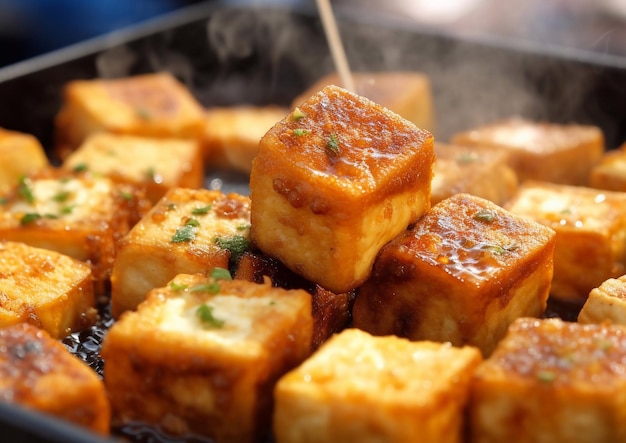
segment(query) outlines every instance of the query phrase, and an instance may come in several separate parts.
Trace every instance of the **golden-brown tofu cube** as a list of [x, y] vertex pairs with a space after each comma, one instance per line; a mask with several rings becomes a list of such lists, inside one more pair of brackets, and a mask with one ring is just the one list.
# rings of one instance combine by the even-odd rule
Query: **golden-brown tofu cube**
[[555, 231], [557, 239], [554, 255], [554, 274], [551, 291], [551, 296], [561, 300], [582, 304], [588, 296], [590, 291], [606, 280], [626, 273], [626, 193], [599, 190], [590, 188], [529, 181], [519, 187], [517, 193], [505, 206], [508, 210], [549, 227]]
[[304, 279], [291, 271], [278, 261], [256, 251], [249, 251], [242, 255], [237, 267], [235, 278], [261, 283], [269, 277], [274, 286], [290, 289], [304, 289], [312, 295], [312, 308], [313, 326], [312, 349], [315, 350], [331, 336], [347, 327], [351, 319], [351, 312], [355, 294], [355, 290], [348, 293], [336, 294]]
[[238, 194], [224, 194], [217, 190], [173, 188], [118, 242], [118, 250], [111, 277], [111, 293], [112, 313], [117, 318], [123, 311], [135, 309], [151, 289], [161, 287], [180, 273], [204, 273], [214, 267], [228, 268], [230, 261], [238, 258], [240, 253], [247, 248], [249, 241], [249, 222], [250, 205], [249, 198]]
[[455, 194], [466, 193], [480, 197], [501, 205], [511, 197], [517, 188], [518, 182], [517, 175], [508, 164], [508, 154], [500, 150], [484, 148], [480, 149], [457, 145], [435, 143], [435, 149], [436, 159], [434, 165], [434, 174], [431, 192], [431, 204], [435, 204]]
[[53, 251], [32, 247], [22, 243], [0, 241], [0, 320], [0, 328], [22, 322], [28, 322], [46, 331], [54, 338], [66, 337], [70, 332], [82, 329], [95, 321], [96, 313], [94, 308], [95, 302], [91, 268], [84, 263]]
[[63, 90], [63, 105], [55, 119], [56, 141], [56, 153], [61, 159], [81, 145], [88, 135], [98, 132], [108, 132], [153, 137], [190, 138], [199, 140], [202, 134], [204, 110], [185, 85], [181, 83], [171, 74], [164, 72], [122, 78], [110, 79], [76, 80], [68, 83]]
[[226, 280], [198, 275], [178, 275], [166, 287], [153, 290], [137, 310], [127, 312], [110, 329], [104, 340], [102, 354], [105, 361], [104, 378], [111, 402], [115, 426], [139, 421], [156, 425], [168, 434], [178, 435], [191, 433], [212, 438], [218, 443], [265, 442], [271, 428], [272, 392], [278, 378], [310, 355], [312, 319], [310, 295], [304, 291], [273, 288], [269, 282], [261, 285], [241, 280]]
[[542, 319], [524, 318], [514, 322], [492, 356], [477, 369], [471, 385], [470, 416], [470, 443], [518, 442], [523, 443], [550, 442], [592, 443], [626, 441], [626, 395], [626, 348], [624, 340], [626, 328], [615, 325], [583, 325], [555, 319]]
[[605, 321], [609, 321], [616, 324], [626, 325], [626, 274], [617, 278], [612, 278], [605, 281], [598, 287], [591, 290], [588, 297], [578, 315], [578, 321], [581, 323], [601, 323]]
[[[420, 72], [398, 71], [387, 71], [385, 72], [352, 72], [352, 79], [354, 86], [354, 92], [371, 100], [412, 122], [419, 128], [433, 132], [435, 128], [435, 122], [431, 84], [428, 76]], [[326, 86], [331, 85], [346, 87], [341, 80], [337, 72], [333, 72], [323, 77], [292, 101], [292, 107], [296, 107]]]
[[479, 350], [469, 347], [457, 348], [447, 344], [422, 341], [414, 342], [393, 336], [375, 337], [356, 329], [347, 329], [333, 337], [300, 366], [283, 376], [276, 385], [275, 394], [274, 431], [277, 443], [323, 443], [327, 442], [360, 443], [388, 442], [461, 443], [464, 420], [464, 411], [469, 395], [469, 384], [474, 370], [482, 360]]
[[606, 152], [597, 163], [593, 165], [590, 175], [589, 183], [591, 187], [622, 192], [626, 192], [626, 143], [615, 150]]
[[394, 334], [416, 340], [449, 341], [455, 345], [472, 345], [480, 348], [484, 355], [489, 355], [512, 321], [521, 316], [541, 316], [545, 310], [552, 277], [555, 234], [551, 229], [513, 214], [486, 200], [466, 194], [458, 194], [437, 204], [411, 228], [384, 247], [376, 261], [371, 278], [359, 289], [353, 312], [353, 325], [376, 335]]
[[588, 185], [591, 167], [599, 160], [604, 151], [604, 136], [599, 127], [586, 125], [545, 123], [531, 121], [519, 118], [512, 118], [453, 135], [451, 143], [478, 147], [483, 146], [502, 149], [508, 151], [510, 164], [522, 182], [528, 179], [573, 185]]
[[251, 239], [261, 251], [279, 260], [295, 272], [335, 293], [347, 292], [359, 286], [369, 275], [374, 259], [380, 248], [430, 208], [430, 187], [434, 157], [432, 135], [375, 103], [335, 86], [328, 86], [304, 103], [272, 128], [261, 140], [259, 153], [254, 161], [250, 179], [251, 199]]
[[205, 157], [209, 166], [231, 169], [249, 174], [252, 166], [252, 160], [256, 157], [260, 140], [271, 127], [288, 114], [290, 110], [277, 106], [266, 106], [262, 107], [246, 106], [235, 106], [231, 107], [216, 107], [206, 110], [205, 129], [203, 140]]
[[129, 230], [130, 208], [130, 201], [112, 181], [106, 178], [68, 175], [46, 175], [22, 178], [4, 197], [4, 204], [0, 205], [0, 240], [6, 240], [25, 243], [36, 247], [53, 250], [90, 264], [97, 294], [103, 292], [110, 276], [116, 249], [116, 241]]
[[110, 429], [110, 407], [102, 381], [94, 371], [82, 361], [70, 353], [61, 342], [54, 339], [44, 331], [25, 323], [22, 323], [0, 329], [0, 400], [19, 404], [25, 407], [42, 412], [87, 428], [97, 433], [107, 435]]
[[38, 140], [32, 135], [0, 128], [0, 193], [5, 192], [18, 181], [20, 177], [35, 173], [48, 167], [49, 163], [43, 148]]
[[147, 197], [152, 203], [156, 203], [168, 190], [175, 187], [200, 188], [204, 183], [204, 173], [202, 152], [198, 142], [193, 140], [154, 138], [104, 133], [90, 135], [81, 146], [66, 158], [62, 165], [65, 170], [84, 170], [92, 173], [105, 175], [117, 182], [130, 184], [144, 190]]

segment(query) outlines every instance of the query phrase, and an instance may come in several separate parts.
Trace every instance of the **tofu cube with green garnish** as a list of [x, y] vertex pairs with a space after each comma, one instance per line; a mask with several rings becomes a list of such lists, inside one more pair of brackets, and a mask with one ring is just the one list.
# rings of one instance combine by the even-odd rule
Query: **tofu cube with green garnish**
[[432, 135], [376, 103], [336, 86], [328, 86], [304, 102], [267, 132], [260, 142], [258, 154], [253, 163], [250, 180], [251, 198], [251, 240], [261, 251], [279, 260], [294, 272], [335, 293], [344, 293], [356, 288], [369, 276], [375, 257], [381, 247], [412, 224], [430, 208], [430, 193], [434, 156]]
[[455, 345], [472, 345], [478, 347], [485, 356], [489, 355], [512, 321], [521, 316], [542, 316], [546, 308], [553, 272], [553, 256], [556, 235], [552, 229], [509, 212], [487, 200], [467, 194], [458, 194], [439, 203], [408, 230], [385, 246], [377, 258], [371, 278], [359, 289], [353, 312], [353, 325], [376, 335], [394, 334], [416, 340], [448, 341]]
[[0, 241], [0, 317], [0, 329], [24, 321], [44, 330], [54, 338], [60, 339], [75, 331], [80, 330], [94, 323], [97, 317], [91, 268], [87, 264], [54, 251], [34, 247], [18, 242]]
[[266, 441], [271, 429], [271, 415], [273, 408], [273, 388], [279, 377], [299, 364], [310, 355], [312, 324], [310, 295], [303, 290], [288, 290], [273, 287], [269, 281], [259, 284], [241, 280], [230, 280], [228, 270], [217, 268], [210, 271], [209, 276], [181, 274], [176, 276], [163, 287], [152, 290], [136, 311], [128, 311], [111, 327], [104, 340], [102, 354], [105, 362], [104, 381], [111, 401], [114, 427], [134, 423], [146, 423], [159, 427], [164, 433], [177, 436], [193, 434], [207, 437], [219, 443], [241, 443]]
[[104, 177], [74, 175], [51, 172], [30, 177], [23, 176], [15, 184], [8, 193], [4, 194], [0, 208], [0, 240], [6, 240], [25, 243], [32, 246], [53, 250], [90, 264], [97, 294], [103, 293], [106, 289], [115, 257], [117, 241], [129, 231], [131, 222], [133, 198], [126, 196], [122, 189], [109, 179]]
[[200, 188], [204, 183], [204, 173], [202, 152], [198, 142], [191, 140], [156, 138], [104, 133], [98, 133], [88, 137], [80, 147], [64, 160], [62, 168], [72, 171], [79, 170], [107, 176], [117, 182], [130, 184], [142, 190], [150, 201], [154, 204], [170, 189], [175, 187]]
[[618, 277], [626, 273], [626, 193], [611, 191], [604, 191], [587, 187], [562, 185], [545, 182], [528, 181], [521, 185], [515, 195], [505, 206], [511, 212], [549, 227], [556, 232], [556, 246], [554, 254], [554, 275], [550, 296], [560, 300], [582, 305], [591, 291], [607, 279]]
[[618, 442], [626, 440], [626, 363], [626, 327], [607, 324], [584, 325], [555, 319], [521, 318], [513, 323], [493, 354], [478, 367], [472, 380], [469, 410], [470, 423], [468, 443], [520, 442], [560, 442], [577, 443]]
[[200, 140], [204, 126], [204, 110], [187, 87], [168, 72], [154, 73], [114, 79], [75, 80], [67, 83], [63, 92], [63, 104], [55, 120], [56, 145], [55, 152], [59, 158], [64, 158], [71, 152], [80, 146], [89, 135], [99, 132], [107, 132], [151, 137], [180, 138]]
[[413, 442], [436, 443], [461, 443], [465, 421], [464, 414], [469, 396], [469, 385], [474, 371], [483, 358], [476, 348], [468, 346], [461, 348], [442, 343], [423, 341], [416, 342], [393, 336], [375, 337], [357, 329], [347, 329], [329, 339], [321, 348], [302, 364], [281, 378], [275, 389], [274, 429], [277, 443], [327, 443], [331, 442], [354, 443], [398, 443]]
[[173, 188], [118, 242], [118, 250], [111, 277], [111, 299], [113, 316], [118, 317], [123, 311], [135, 309], [151, 289], [161, 287], [179, 273], [205, 273], [214, 267], [229, 268], [249, 246], [250, 201], [248, 197], [237, 194], [225, 194], [218, 190]]
[[0, 128], [0, 193], [5, 192], [13, 186], [18, 180], [22, 176], [28, 175], [40, 171], [50, 166], [44, 150], [39, 141], [32, 135], [16, 131], [13, 131]]

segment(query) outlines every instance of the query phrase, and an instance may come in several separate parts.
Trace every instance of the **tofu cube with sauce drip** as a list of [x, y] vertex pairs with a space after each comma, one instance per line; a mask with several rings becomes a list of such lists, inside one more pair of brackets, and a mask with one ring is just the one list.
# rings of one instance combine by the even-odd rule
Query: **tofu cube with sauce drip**
[[161, 287], [180, 273], [205, 273], [214, 267], [228, 268], [231, 261], [236, 259], [249, 245], [250, 202], [248, 197], [237, 194], [225, 194], [218, 190], [173, 188], [118, 242], [118, 249], [111, 277], [111, 296], [112, 314], [117, 317], [127, 310], [135, 309], [151, 289]]
[[603, 191], [586, 187], [562, 185], [544, 182], [529, 181], [521, 185], [515, 195], [505, 206], [511, 212], [549, 227], [556, 232], [556, 245], [554, 255], [554, 274], [550, 296], [564, 301], [582, 305], [588, 297], [590, 291], [608, 279], [623, 275], [626, 271], [626, 193], [611, 191]]
[[542, 225], [515, 215], [486, 200], [466, 194], [458, 194], [439, 203], [408, 230], [385, 246], [376, 261], [372, 275], [359, 290], [353, 311], [353, 325], [376, 335], [394, 334], [416, 340], [450, 341], [454, 345], [472, 345], [478, 347], [485, 356], [489, 355], [512, 321], [521, 316], [541, 316], [545, 312], [553, 271], [554, 231]]
[[483, 359], [478, 349], [468, 346], [460, 348], [447, 344], [424, 341], [415, 342], [393, 336], [375, 337], [357, 329], [347, 329], [333, 337], [306, 361], [280, 379], [275, 390], [274, 432], [276, 443], [324, 443], [331, 442], [354, 443], [394, 443], [413, 442], [436, 443], [461, 443], [465, 421], [464, 413], [469, 397], [469, 384], [475, 369]]
[[208, 437], [219, 443], [265, 442], [271, 430], [272, 394], [276, 380], [310, 355], [312, 327], [310, 295], [303, 290], [288, 290], [272, 287], [270, 281], [260, 284], [239, 280], [229, 280], [223, 269], [215, 268], [209, 276], [180, 274], [164, 287], [153, 290], [135, 311], [125, 313], [110, 329], [103, 343], [102, 354], [105, 361], [104, 379], [111, 401], [114, 426], [140, 422], [155, 425], [168, 435], [194, 435]]
[[359, 286], [369, 275], [374, 259], [380, 248], [426, 212], [430, 206], [430, 187], [434, 157], [432, 134], [367, 99], [335, 86], [328, 86], [299, 106], [267, 132], [260, 142], [258, 155], [254, 160], [250, 179], [251, 199], [251, 240], [263, 252], [281, 261], [293, 271], [335, 293], [347, 292]]
[[626, 327], [607, 324], [584, 325], [555, 319], [522, 318], [515, 321], [492, 355], [479, 366], [472, 381], [469, 411], [470, 422], [468, 443], [529, 442], [608, 443], [626, 441]]
[[97, 132], [107, 132], [142, 136], [157, 137], [194, 139], [199, 141], [202, 135], [204, 110], [186, 86], [177, 80], [172, 74], [165, 72], [112, 79], [75, 80], [67, 83], [63, 91], [63, 104], [55, 119], [55, 130], [56, 140], [55, 153], [62, 159], [79, 146], [90, 135]]

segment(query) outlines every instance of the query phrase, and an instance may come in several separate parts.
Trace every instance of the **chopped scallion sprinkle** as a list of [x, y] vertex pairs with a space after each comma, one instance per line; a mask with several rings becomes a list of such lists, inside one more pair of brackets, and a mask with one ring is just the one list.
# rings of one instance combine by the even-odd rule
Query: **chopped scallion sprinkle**
[[221, 288], [219, 284], [215, 282], [210, 283], [200, 284], [191, 287], [189, 290], [191, 292], [207, 292], [213, 294], [215, 294], [219, 292]]
[[327, 143], [326, 149], [329, 155], [333, 156], [337, 156], [339, 153], [339, 145], [338, 136], [334, 133], [332, 133]]
[[184, 284], [180, 284], [174, 281], [171, 281], [169, 287], [174, 291], [180, 291], [184, 290], [188, 288], [188, 285]]
[[310, 134], [311, 131], [307, 129], [298, 128], [293, 130], [294, 135], [295, 135], [298, 137]]
[[29, 185], [28, 179], [23, 175], [19, 180], [18, 191], [21, 197], [29, 203], [34, 203], [35, 199], [34, 195]]
[[210, 275], [213, 279], [218, 280], [232, 280], [232, 277], [229, 270], [219, 267], [214, 267]]
[[68, 191], [62, 191], [53, 196], [53, 200], [57, 202], [64, 202], [70, 197], [71, 193]]
[[184, 226], [178, 228], [172, 238], [171, 241], [175, 243], [186, 242], [193, 240], [196, 236], [198, 227], [201, 225], [197, 220], [193, 219], [188, 219]]
[[192, 212], [193, 215], [204, 215], [206, 214], [211, 210], [212, 206], [213, 205], [209, 204], [207, 205], [202, 207], [198, 207], [193, 209]]
[[87, 171], [88, 167], [89, 166], [85, 163], [79, 163], [81, 164], [77, 164], [73, 169], [74, 172], [78, 173]]
[[496, 216], [496, 215], [493, 211], [489, 210], [482, 210], [474, 214], [473, 218], [478, 221], [489, 223], [495, 220]]
[[294, 121], [298, 121], [306, 116], [302, 111], [300, 108], [296, 107], [293, 111], [291, 115], [292, 120]]
[[25, 213], [20, 220], [20, 224], [23, 225], [29, 224], [34, 222], [42, 218], [41, 214], [35, 213]]
[[196, 310], [196, 314], [200, 321], [205, 325], [209, 327], [219, 328], [224, 325], [224, 320], [214, 317], [213, 312], [213, 308], [207, 304], [200, 304]]

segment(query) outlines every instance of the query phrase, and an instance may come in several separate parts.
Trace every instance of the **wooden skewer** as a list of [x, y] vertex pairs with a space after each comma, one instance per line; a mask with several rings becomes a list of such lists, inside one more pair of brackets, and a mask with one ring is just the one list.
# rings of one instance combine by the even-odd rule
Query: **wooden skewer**
[[337, 69], [344, 88], [349, 90], [355, 93], [354, 83], [338, 30], [334, 15], [330, 5], [329, 0], [317, 0], [317, 6], [319, 11], [326, 36], [335, 65]]

